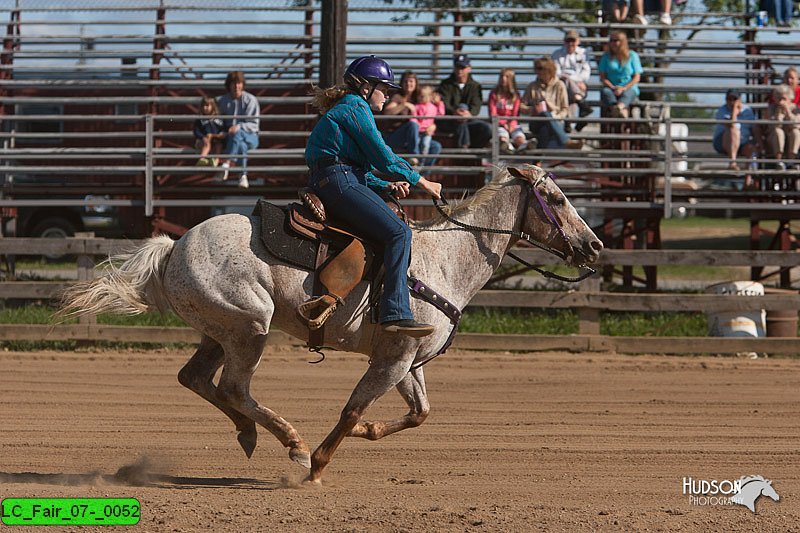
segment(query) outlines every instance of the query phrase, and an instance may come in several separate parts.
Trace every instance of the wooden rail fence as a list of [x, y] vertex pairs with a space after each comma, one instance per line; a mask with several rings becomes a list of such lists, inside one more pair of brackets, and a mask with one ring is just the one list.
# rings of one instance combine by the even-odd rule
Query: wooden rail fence
[[[528, 308], [550, 308], [575, 309], [579, 317], [579, 335], [518, 335], [458, 334], [455, 344], [457, 348], [530, 351], [541, 350], [562, 350], [596, 352], [696, 354], [754, 352], [791, 355], [800, 354], [800, 340], [792, 337], [779, 338], [661, 337], [654, 336], [638, 337], [605, 336], [599, 334], [600, 311], [691, 312], [744, 312], [762, 309], [769, 311], [800, 311], [800, 293], [787, 291], [759, 296], [659, 293], [643, 294], [606, 292], [599, 290], [599, 279], [590, 279], [570, 290], [555, 291], [481, 290], [469, 306]], [[201, 337], [191, 328], [140, 327], [100, 325], [90, 316], [76, 324], [64, 325], [0, 324], [0, 340], [69, 340], [145, 342], [162, 343], [178, 342], [197, 343]], [[665, 265], [798, 267], [800, 257], [797, 252], [773, 251], [624, 250], [605, 250], [598, 265], [623, 265], [642, 266]], [[143, 241], [112, 240], [89, 237], [77, 237], [69, 239], [42, 239], [0, 238], [0, 256], [54, 254], [68, 254], [77, 256], [77, 279], [90, 279], [94, 274], [94, 259], [135, 247]], [[55, 299], [72, 281], [1, 281], [0, 299]], [[557, 258], [536, 250], [518, 249], [517, 253], [534, 264], [549, 265], [556, 264]], [[274, 343], [301, 343], [282, 332], [270, 334]]]

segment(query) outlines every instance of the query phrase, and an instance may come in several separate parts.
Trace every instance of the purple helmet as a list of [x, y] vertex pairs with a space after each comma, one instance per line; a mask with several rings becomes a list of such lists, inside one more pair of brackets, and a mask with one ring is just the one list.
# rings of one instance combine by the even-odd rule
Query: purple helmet
[[358, 58], [350, 63], [345, 72], [343, 77], [346, 85], [352, 90], [356, 90], [364, 83], [368, 83], [373, 87], [379, 83], [384, 83], [392, 89], [398, 90], [401, 87], [395, 83], [393, 71], [386, 61], [373, 55]]

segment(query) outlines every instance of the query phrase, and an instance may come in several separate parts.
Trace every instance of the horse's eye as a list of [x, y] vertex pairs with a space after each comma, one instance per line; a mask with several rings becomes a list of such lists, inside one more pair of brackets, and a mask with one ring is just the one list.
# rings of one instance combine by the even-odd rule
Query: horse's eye
[[561, 207], [565, 206], [566, 202], [566, 198], [562, 195], [557, 195], [559, 196], [551, 197], [551, 202], [554, 206]]

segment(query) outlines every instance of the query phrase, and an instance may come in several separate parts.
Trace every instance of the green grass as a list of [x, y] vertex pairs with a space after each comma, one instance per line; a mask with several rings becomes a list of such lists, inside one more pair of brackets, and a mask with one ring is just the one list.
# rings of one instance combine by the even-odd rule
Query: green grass
[[[576, 312], [569, 310], [547, 310], [505, 309], [470, 307], [465, 311], [461, 324], [460, 331], [473, 333], [563, 335], [578, 333], [578, 318]], [[601, 312], [600, 321], [600, 333], [604, 335], [617, 336], [707, 336], [707, 324], [705, 315], [701, 313], [635, 313]]]

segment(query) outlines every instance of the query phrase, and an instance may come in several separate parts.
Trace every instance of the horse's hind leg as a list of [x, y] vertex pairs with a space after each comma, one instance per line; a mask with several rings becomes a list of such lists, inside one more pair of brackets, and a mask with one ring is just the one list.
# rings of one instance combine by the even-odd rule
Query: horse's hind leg
[[409, 407], [409, 412], [401, 418], [386, 422], [374, 421], [359, 421], [347, 436], [365, 438], [371, 440], [376, 440], [396, 432], [421, 425], [428, 416], [430, 409], [427, 397], [422, 367], [408, 373], [398, 384], [396, 388]]
[[311, 471], [306, 481], [313, 483], [321, 483], [322, 472], [329, 463], [334, 453], [343, 440], [355, 427], [363, 414], [373, 403], [401, 381], [408, 373], [410, 361], [388, 357], [380, 360], [373, 359], [369, 368], [355, 388], [342, 412], [336, 425], [312, 455]]
[[196, 352], [181, 370], [178, 375], [178, 379], [181, 384], [196, 393], [219, 409], [233, 421], [238, 432], [237, 439], [247, 456], [251, 457], [256, 446], [257, 436], [255, 422], [237, 411], [221, 402], [217, 396], [217, 389], [212, 380], [217, 370], [223, 365], [224, 351], [221, 345], [211, 338], [204, 335]]
[[311, 466], [309, 449], [291, 424], [276, 413], [255, 401], [250, 394], [250, 385], [252, 377], [259, 363], [267, 335], [250, 336], [246, 341], [232, 341], [226, 348], [226, 357], [217, 389], [217, 397], [231, 407], [268, 430], [286, 447], [290, 448], [289, 455], [290, 459], [306, 467]]

